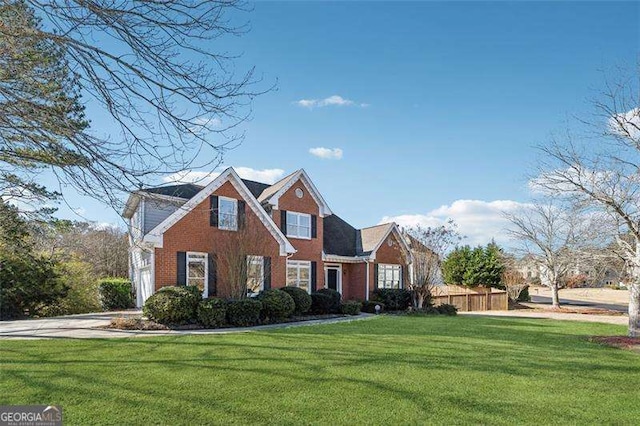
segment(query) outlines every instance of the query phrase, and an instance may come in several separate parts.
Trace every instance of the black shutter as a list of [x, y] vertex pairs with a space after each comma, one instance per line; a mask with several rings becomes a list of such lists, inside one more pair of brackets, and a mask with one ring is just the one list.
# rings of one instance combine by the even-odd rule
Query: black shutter
[[311, 238], [317, 238], [317, 216], [315, 215], [311, 215]]
[[210, 226], [217, 227], [218, 227], [218, 196], [214, 195], [210, 196]]
[[378, 264], [374, 264], [374, 288], [378, 288]]
[[401, 270], [401, 280], [400, 284], [401, 288], [407, 288], [408, 286], [409, 281], [408, 272], [408, 268], [406, 265], [402, 265]]
[[287, 235], [287, 215], [285, 210], [281, 210], [281, 229], [285, 236]]
[[208, 297], [212, 297], [216, 295], [217, 289], [217, 261], [216, 254], [212, 253], [209, 253], [208, 258]]
[[244, 229], [244, 228], [246, 224], [246, 204], [244, 200], [238, 200], [237, 203], [238, 225], [238, 229]]
[[186, 286], [186, 252], [177, 252], [177, 286]]
[[263, 257], [263, 262], [264, 284], [264, 289], [267, 290], [271, 288], [271, 257]]
[[311, 278], [310, 276], [311, 282], [311, 292], [315, 292], [317, 287], [317, 262], [313, 261], [311, 263]]

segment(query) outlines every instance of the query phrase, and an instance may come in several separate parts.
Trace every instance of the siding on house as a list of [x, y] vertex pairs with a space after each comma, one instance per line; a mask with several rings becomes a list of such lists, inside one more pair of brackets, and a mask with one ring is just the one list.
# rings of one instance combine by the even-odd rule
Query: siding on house
[[187, 200], [180, 202], [173, 202], [166, 200], [154, 199], [146, 198], [144, 204], [144, 225], [143, 230], [144, 234], [148, 233], [178, 209]]

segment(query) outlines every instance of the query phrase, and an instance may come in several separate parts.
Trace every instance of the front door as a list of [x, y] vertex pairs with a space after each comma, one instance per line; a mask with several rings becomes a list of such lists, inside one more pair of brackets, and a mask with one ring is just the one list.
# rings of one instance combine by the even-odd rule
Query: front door
[[326, 276], [325, 274], [326, 286], [327, 288], [341, 292], [341, 270], [340, 266], [327, 266], [326, 269]]

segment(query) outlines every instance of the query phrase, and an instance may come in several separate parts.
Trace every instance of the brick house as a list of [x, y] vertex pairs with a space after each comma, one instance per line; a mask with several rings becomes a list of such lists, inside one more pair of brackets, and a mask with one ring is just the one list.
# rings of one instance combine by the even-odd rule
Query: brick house
[[257, 294], [262, 289], [288, 286], [298, 286], [310, 292], [327, 287], [339, 291], [345, 299], [368, 300], [372, 291], [379, 287], [401, 288], [405, 286], [411, 261], [410, 249], [395, 223], [384, 224], [358, 230], [333, 213], [305, 171], [301, 169], [272, 185], [241, 179], [232, 168], [228, 168], [209, 184], [203, 187], [192, 184], [177, 185], [137, 190], [129, 195], [123, 214], [129, 223], [130, 251], [130, 274], [137, 293], [137, 305], [141, 306], [150, 295], [164, 286], [197, 285], [202, 289], [204, 297], [228, 297], [232, 276], [220, 266], [223, 257], [240, 245], [247, 245], [246, 272], [249, 295]]

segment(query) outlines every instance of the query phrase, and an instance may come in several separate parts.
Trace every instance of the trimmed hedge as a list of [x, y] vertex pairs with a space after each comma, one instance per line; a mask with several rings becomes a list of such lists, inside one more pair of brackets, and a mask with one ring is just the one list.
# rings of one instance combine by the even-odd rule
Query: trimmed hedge
[[161, 324], [182, 324], [194, 321], [196, 318], [196, 310], [201, 300], [201, 293], [197, 287], [181, 286], [177, 287], [164, 287], [148, 298], [143, 307], [143, 314], [150, 319]]
[[311, 308], [311, 312], [315, 314], [329, 314], [334, 303], [333, 299], [330, 295], [317, 292], [311, 293], [312, 303]]
[[340, 307], [341, 311], [341, 313], [348, 315], [359, 315], [362, 307], [362, 303], [359, 301], [355, 301], [351, 300], [353, 301], [346, 301], [342, 302]]
[[338, 291], [328, 288], [324, 288], [317, 291], [317, 293], [328, 295], [331, 299], [331, 304], [329, 308], [329, 313], [340, 313], [340, 305], [342, 296]]
[[363, 301], [362, 304], [361, 310], [362, 312], [371, 313], [376, 313], [375, 306], [378, 305], [380, 306], [380, 313], [384, 312], [385, 308], [385, 304], [381, 302], [369, 300], [370, 301]]
[[131, 281], [123, 278], [107, 278], [99, 280], [99, 292], [101, 305], [103, 310], [107, 311], [134, 308], [134, 298]]
[[373, 299], [384, 303], [387, 310], [390, 311], [398, 311], [407, 310], [412, 303], [412, 296], [411, 291], [404, 289], [389, 289], [386, 288], [382, 289], [376, 289], [373, 293]]
[[286, 292], [279, 289], [270, 289], [261, 291], [256, 298], [258, 300], [262, 303], [262, 309], [261, 313], [263, 318], [271, 320], [280, 320], [291, 316], [295, 310], [296, 306], [293, 298]]
[[247, 298], [248, 299], [232, 300], [227, 301], [227, 319], [228, 323], [234, 326], [244, 327], [256, 325], [259, 320], [262, 307], [262, 303], [258, 300]]
[[457, 311], [458, 311], [456, 306], [449, 304], [442, 304], [436, 307], [436, 308], [440, 314], [452, 316], [457, 315]]
[[217, 328], [225, 325], [227, 312], [227, 302], [218, 298], [209, 298], [200, 302], [197, 308], [197, 319], [200, 324], [207, 328]]
[[306, 313], [310, 310], [312, 303], [312, 298], [306, 290], [296, 287], [284, 287], [280, 289], [285, 292], [291, 296], [295, 304], [295, 308], [294, 315], [301, 315]]

